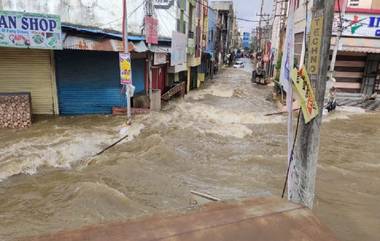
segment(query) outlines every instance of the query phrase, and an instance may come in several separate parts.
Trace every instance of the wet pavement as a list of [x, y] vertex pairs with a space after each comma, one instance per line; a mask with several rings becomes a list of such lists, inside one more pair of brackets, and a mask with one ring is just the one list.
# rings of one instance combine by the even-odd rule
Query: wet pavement
[[[193, 91], [183, 99], [170, 102], [162, 112], [136, 117], [129, 131], [130, 137], [112, 149], [99, 156], [91, 157], [96, 153], [122, 136], [124, 118], [104, 116], [51, 118], [37, 120], [31, 129], [23, 130], [1, 130], [0, 135], [0, 240], [14, 240], [20, 237], [44, 234], [67, 229], [76, 229], [86, 225], [119, 221], [164, 211], [186, 210], [194, 208], [194, 201], [190, 193], [191, 190], [209, 193], [221, 199], [233, 199], [271, 194], [280, 196], [286, 169], [286, 116], [264, 116], [278, 109], [270, 100], [271, 88], [251, 84], [250, 73], [243, 70], [226, 69], [200, 90]], [[380, 148], [379, 112], [367, 113], [358, 108], [339, 107], [337, 112], [326, 116], [322, 130], [322, 145], [317, 178], [315, 212], [318, 217], [335, 232], [341, 241], [361, 240], [378, 241], [380, 222]]]

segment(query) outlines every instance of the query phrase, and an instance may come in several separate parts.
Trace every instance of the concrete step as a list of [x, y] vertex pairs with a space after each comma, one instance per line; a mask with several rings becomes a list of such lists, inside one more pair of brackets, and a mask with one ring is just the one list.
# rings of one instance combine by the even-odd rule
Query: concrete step
[[319, 221], [317, 217], [312, 214], [311, 210], [276, 197], [261, 197], [243, 201], [227, 202], [215, 202], [204, 206], [198, 210], [183, 214], [175, 215], [157, 215], [137, 220], [86, 227], [78, 230], [70, 231], [65, 231], [50, 235], [25, 239], [31, 241], [145, 241], [226, 241], [292, 241], [296, 240], [309, 241], [337, 241], [331, 231]]

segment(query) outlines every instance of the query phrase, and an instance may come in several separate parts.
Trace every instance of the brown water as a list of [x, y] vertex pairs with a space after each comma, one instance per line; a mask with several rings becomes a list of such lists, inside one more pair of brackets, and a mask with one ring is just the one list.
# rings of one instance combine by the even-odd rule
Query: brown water
[[[95, 153], [119, 138], [124, 118], [107, 116], [54, 118], [38, 120], [29, 130], [0, 130], [0, 240], [13, 240], [19, 237], [43, 234], [65, 229], [73, 229], [86, 225], [116, 221], [168, 210], [185, 210], [192, 207], [190, 191], [195, 190], [212, 194], [223, 199], [232, 199], [267, 194], [280, 195], [286, 168], [286, 116], [264, 117], [265, 113], [277, 111], [275, 107], [268, 99], [270, 89], [251, 84], [248, 73], [240, 70], [226, 70], [204, 89], [191, 92], [185, 99], [172, 102], [162, 112], [137, 117], [128, 132], [132, 137], [100, 156], [89, 158]], [[317, 177], [317, 191], [314, 211], [343, 241], [356, 240], [376, 241], [380, 239], [380, 132], [379, 128], [380, 114], [354, 113], [359, 111], [339, 111], [326, 117], [322, 132], [321, 157]]]

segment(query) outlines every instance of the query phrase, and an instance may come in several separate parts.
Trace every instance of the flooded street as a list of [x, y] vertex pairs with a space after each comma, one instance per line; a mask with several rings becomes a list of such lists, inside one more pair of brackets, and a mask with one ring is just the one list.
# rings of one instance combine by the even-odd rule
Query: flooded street
[[[190, 192], [192, 190], [209, 193], [222, 199], [232, 199], [271, 194], [280, 196], [286, 170], [286, 116], [264, 116], [278, 110], [271, 100], [271, 87], [263, 87], [250, 83], [250, 72], [238, 69], [225, 69], [201, 89], [190, 92], [185, 98], [173, 101], [164, 107], [162, 112], [136, 117], [128, 132], [129, 138], [100, 156], [92, 156], [120, 138], [124, 118], [106, 116], [53, 118], [37, 120], [32, 128], [24, 130], [0, 130], [0, 240], [9, 241], [25, 236], [38, 235], [66, 229], [76, 229], [85, 225], [110, 222], [166, 211], [185, 211], [195, 207]], [[342, 108], [335, 113], [326, 116], [322, 130], [321, 151], [317, 179], [315, 207], [314, 211], [319, 218], [337, 234], [338, 238], [343, 241], [365, 240], [370, 241], [380, 240], [380, 212], [380, 113], [365, 113], [355, 110], [346, 111]]]

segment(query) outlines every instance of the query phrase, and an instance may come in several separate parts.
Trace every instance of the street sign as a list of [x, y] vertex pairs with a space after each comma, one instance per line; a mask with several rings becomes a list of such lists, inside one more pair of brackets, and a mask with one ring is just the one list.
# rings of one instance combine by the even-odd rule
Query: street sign
[[46, 49], [62, 49], [61, 26], [60, 17], [56, 15], [40, 14], [23, 12], [5, 11], [0, 11], [0, 46], [5, 47], [27, 48]]
[[173, 6], [174, 2], [174, 0], [155, 0], [154, 3], [154, 7], [157, 9], [168, 9]]

